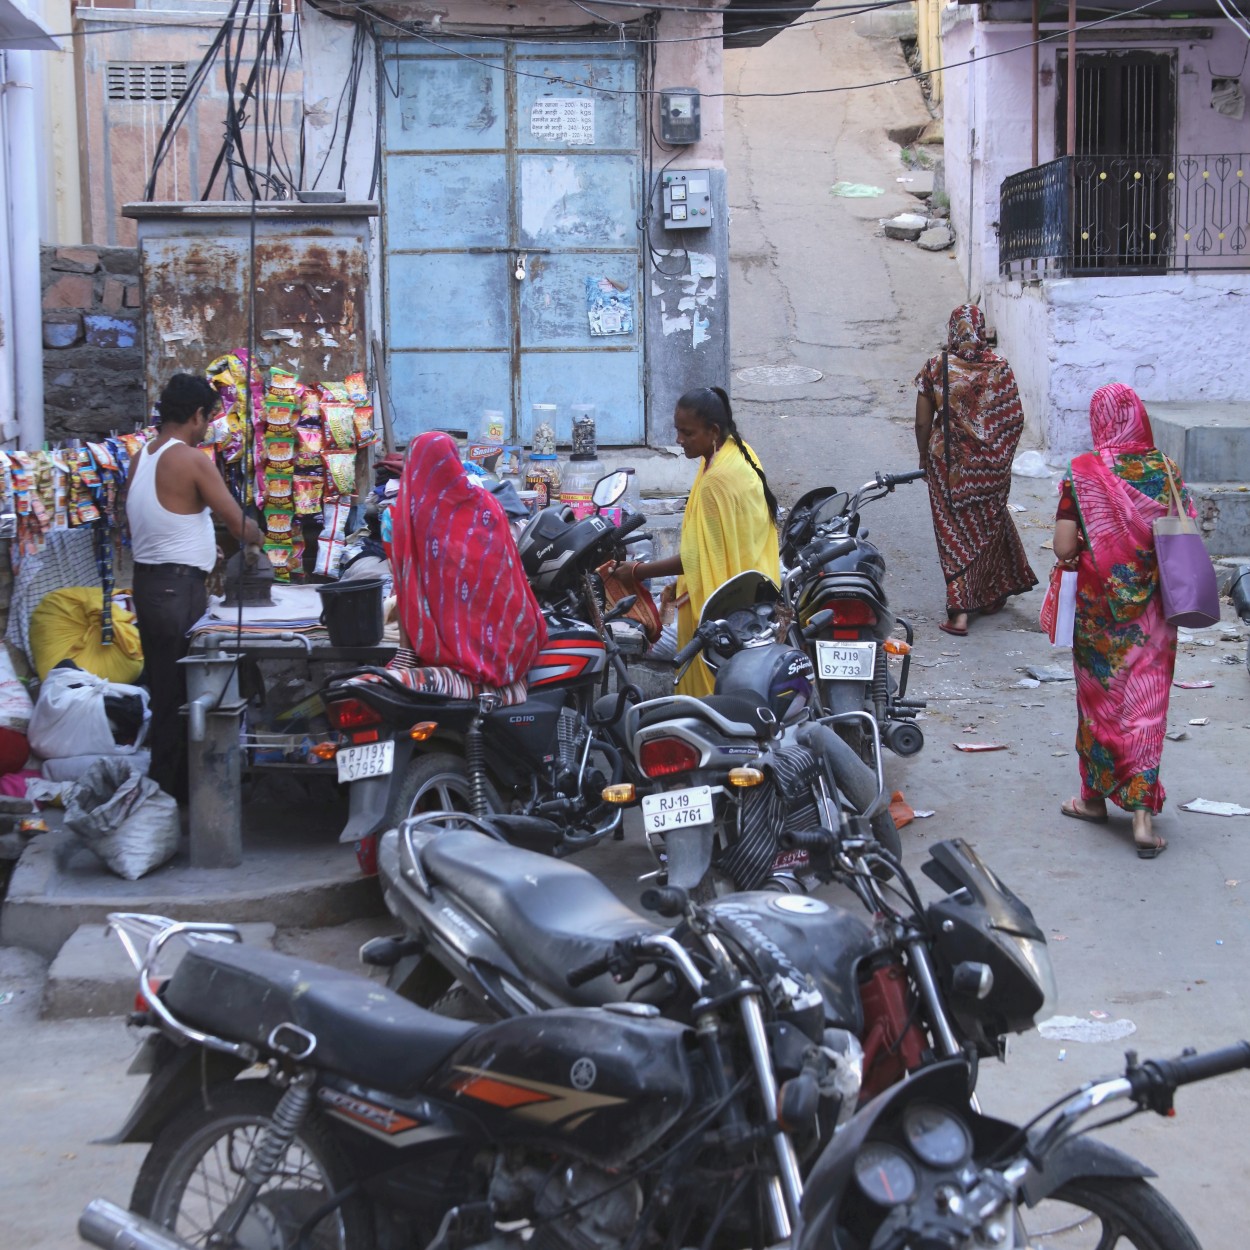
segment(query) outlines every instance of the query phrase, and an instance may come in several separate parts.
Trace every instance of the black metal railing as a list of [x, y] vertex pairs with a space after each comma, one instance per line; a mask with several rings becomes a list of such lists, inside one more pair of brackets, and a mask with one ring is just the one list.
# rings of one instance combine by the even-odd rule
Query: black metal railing
[[1250, 269], [1250, 154], [1174, 154], [1161, 156], [1093, 155], [1068, 156], [1007, 177], [1000, 188], [1000, 271], [1007, 276], [1040, 276], [1049, 272], [1068, 274], [1137, 274], [1170, 271]]

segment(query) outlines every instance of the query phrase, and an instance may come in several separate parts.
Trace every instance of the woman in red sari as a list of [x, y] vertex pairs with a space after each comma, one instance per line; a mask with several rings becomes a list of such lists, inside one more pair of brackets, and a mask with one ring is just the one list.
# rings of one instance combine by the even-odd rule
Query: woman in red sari
[[956, 307], [949, 320], [947, 349], [927, 361], [915, 380], [917, 391], [915, 422], [920, 468], [926, 470], [937, 547], [947, 587], [947, 619], [938, 628], [957, 636], [966, 635], [969, 612], [989, 615], [1001, 609], [1009, 596], [1024, 593], [1036, 584], [1007, 506], [1011, 480], [1011, 465], [1023, 428], [1024, 418], [1016, 381], [1007, 361], [989, 350], [982, 311], [974, 304]]
[[1128, 386], [1113, 384], [1099, 389], [1091, 399], [1090, 420], [1094, 451], [1075, 458], [1062, 486], [1053, 546], [1060, 563], [1078, 572], [1073, 652], [1078, 718], [1077, 747], [1081, 772], [1081, 794], [1061, 806], [1064, 816], [1105, 824], [1108, 801], [1132, 813], [1134, 839], [1140, 859], [1156, 858], [1168, 844], [1152, 830], [1152, 815], [1162, 810], [1165, 794], [1159, 772], [1176, 651], [1176, 629], [1164, 620], [1152, 530], [1153, 520], [1166, 514], [1171, 471], [1190, 516], [1195, 511], [1174, 464], [1155, 447], [1149, 418], [1139, 397]]

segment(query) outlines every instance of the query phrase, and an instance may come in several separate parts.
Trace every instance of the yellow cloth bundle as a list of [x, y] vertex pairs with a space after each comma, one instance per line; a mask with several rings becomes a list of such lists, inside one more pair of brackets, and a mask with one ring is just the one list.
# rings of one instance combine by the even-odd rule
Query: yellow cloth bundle
[[111, 646], [101, 645], [102, 590], [99, 586], [62, 588], [45, 595], [32, 614], [29, 632], [33, 663], [41, 682], [55, 665], [67, 659], [72, 661], [80, 668], [112, 682], [133, 684], [143, 670], [143, 657], [135, 614], [114, 604], [112, 614], [114, 640]]
[[[695, 478], [682, 522], [680, 550], [683, 570], [676, 587], [678, 599], [685, 593], [690, 597], [678, 610], [678, 649], [691, 640], [705, 601], [723, 582], [742, 572], [757, 570], [778, 583], [780, 579], [778, 534], [768, 512], [760, 477], [731, 438], [715, 453], [711, 465], [702, 464]], [[701, 696], [712, 693], [714, 684], [712, 672], [697, 658], [677, 688], [683, 694]], [[747, 450], [758, 463], [753, 449]]]

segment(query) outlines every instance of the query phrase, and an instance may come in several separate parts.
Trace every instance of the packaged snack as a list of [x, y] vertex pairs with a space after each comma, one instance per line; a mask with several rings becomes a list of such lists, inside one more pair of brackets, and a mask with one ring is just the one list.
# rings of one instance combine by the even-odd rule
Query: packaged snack
[[374, 409], [372, 405], [360, 405], [355, 407], [353, 415], [357, 438], [357, 446], [367, 446], [375, 440], [376, 432], [373, 425]]
[[297, 375], [274, 365], [269, 371], [269, 390], [276, 395], [292, 395], [299, 387], [299, 381]]
[[289, 563], [291, 551], [291, 544], [272, 541], [265, 541], [263, 548], [264, 552], [274, 569], [276, 581], [283, 582], [289, 581]]
[[344, 403], [350, 403], [345, 383], [339, 382], [322, 382], [321, 387], [323, 404], [335, 402]]
[[355, 448], [357, 438], [354, 410], [352, 404], [333, 402], [324, 404], [322, 410], [326, 444], [326, 450], [349, 450]]
[[100, 520], [100, 513], [93, 501], [88, 497], [83, 497], [77, 501], [75, 509], [76, 520], [79, 525], [90, 523]]
[[370, 396], [366, 381], [363, 373], [358, 372], [350, 375], [345, 379], [344, 385], [348, 399], [355, 405], [369, 404]]
[[267, 504], [264, 511], [266, 531], [271, 538], [289, 543], [294, 523], [294, 513], [289, 507], [277, 507]]
[[330, 577], [338, 577], [344, 553], [344, 545], [342, 541], [329, 538], [323, 535], [318, 541], [318, 549], [313, 571], [321, 576]]
[[326, 483], [325, 488], [327, 496], [333, 496], [349, 494], [354, 490], [356, 474], [356, 456], [354, 451], [334, 451], [322, 453], [326, 471]]
[[301, 530], [297, 526], [293, 534], [287, 565], [291, 580], [302, 581], [304, 576], [304, 564], [305, 544]]
[[265, 479], [265, 497], [267, 502], [282, 501], [289, 501], [293, 494], [293, 477], [281, 473], [267, 472]]
[[320, 420], [315, 424], [299, 424], [295, 431], [297, 441], [296, 456], [297, 467], [321, 467], [321, 456], [324, 446], [324, 436]]
[[296, 417], [296, 405], [290, 400], [267, 398], [264, 402], [265, 419], [268, 429], [287, 428], [294, 424]]
[[322, 539], [332, 538], [340, 541], [344, 539], [350, 510], [353, 502], [350, 496], [342, 495], [325, 503], [322, 516]]
[[321, 396], [319, 390], [314, 387], [308, 387], [303, 394], [301, 401], [301, 418], [321, 420]]
[[316, 473], [301, 474], [297, 471], [293, 479], [294, 492], [293, 496], [295, 513], [299, 516], [314, 516], [321, 512], [324, 489], [324, 475], [319, 469]]
[[295, 455], [295, 437], [292, 431], [267, 431], [264, 436], [264, 452], [270, 471], [290, 474], [293, 470]]
[[119, 466], [109, 447], [106, 443], [100, 443], [90, 442], [87, 446], [96, 465], [101, 470], [116, 471]]

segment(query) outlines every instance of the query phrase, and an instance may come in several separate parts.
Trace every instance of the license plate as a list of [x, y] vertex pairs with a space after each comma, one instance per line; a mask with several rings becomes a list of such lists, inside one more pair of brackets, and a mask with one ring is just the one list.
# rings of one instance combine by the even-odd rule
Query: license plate
[[829, 680], [871, 680], [874, 670], [876, 642], [858, 643], [843, 643], [820, 640], [816, 642], [818, 678]]
[[351, 782], [372, 777], [388, 775], [393, 771], [394, 755], [394, 741], [387, 741], [340, 749], [335, 756], [339, 783]]
[[645, 829], [652, 834], [679, 828], [713, 823], [714, 816], [710, 785], [690, 788], [643, 796], [642, 805]]

